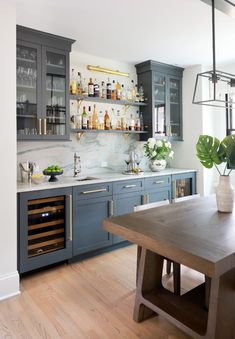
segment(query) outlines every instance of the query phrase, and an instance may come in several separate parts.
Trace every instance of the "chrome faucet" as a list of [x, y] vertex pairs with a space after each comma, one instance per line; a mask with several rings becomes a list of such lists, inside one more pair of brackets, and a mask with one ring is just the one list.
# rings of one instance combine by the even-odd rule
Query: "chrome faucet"
[[81, 171], [81, 161], [80, 157], [76, 151], [74, 154], [74, 177], [76, 177]]

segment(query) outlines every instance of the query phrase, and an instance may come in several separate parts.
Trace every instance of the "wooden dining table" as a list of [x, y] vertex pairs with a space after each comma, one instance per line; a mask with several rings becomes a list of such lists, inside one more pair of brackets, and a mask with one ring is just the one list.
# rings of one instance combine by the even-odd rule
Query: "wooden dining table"
[[[137, 275], [137, 284], [133, 319], [140, 322], [154, 315], [159, 315], [163, 316], [194, 338], [235, 339], [235, 213], [222, 213], [217, 211], [215, 196], [204, 197], [164, 206], [103, 220], [103, 228], [109, 232], [119, 236], [141, 247], [141, 255]], [[202, 284], [182, 295], [177, 295], [165, 288], [162, 283], [163, 265], [164, 258], [168, 258], [173, 261], [187, 266], [205, 275], [205, 283]]]

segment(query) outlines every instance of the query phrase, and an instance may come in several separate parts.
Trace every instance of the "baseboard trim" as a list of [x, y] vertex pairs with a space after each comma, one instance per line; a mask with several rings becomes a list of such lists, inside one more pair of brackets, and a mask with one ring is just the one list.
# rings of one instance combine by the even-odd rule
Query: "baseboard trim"
[[19, 275], [17, 271], [8, 274], [0, 275], [0, 301], [1, 301], [6, 299], [17, 295], [20, 294], [19, 285]]

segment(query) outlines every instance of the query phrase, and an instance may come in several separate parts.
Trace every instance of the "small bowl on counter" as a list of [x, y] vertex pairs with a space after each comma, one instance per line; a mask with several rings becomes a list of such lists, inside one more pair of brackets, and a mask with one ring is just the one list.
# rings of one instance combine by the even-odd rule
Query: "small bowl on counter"
[[31, 178], [33, 183], [36, 184], [40, 184], [44, 182], [45, 181], [45, 177], [44, 175], [40, 173], [41, 174], [32, 174]]

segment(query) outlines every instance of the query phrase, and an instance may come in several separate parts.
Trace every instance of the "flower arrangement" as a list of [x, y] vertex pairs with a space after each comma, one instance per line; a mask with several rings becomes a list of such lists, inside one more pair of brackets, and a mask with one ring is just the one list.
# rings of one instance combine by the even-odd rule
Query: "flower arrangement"
[[171, 149], [171, 144], [169, 141], [165, 140], [157, 140], [154, 138], [149, 138], [146, 144], [144, 144], [145, 155], [152, 161], [155, 160], [165, 160], [172, 159], [174, 154], [174, 153]]

